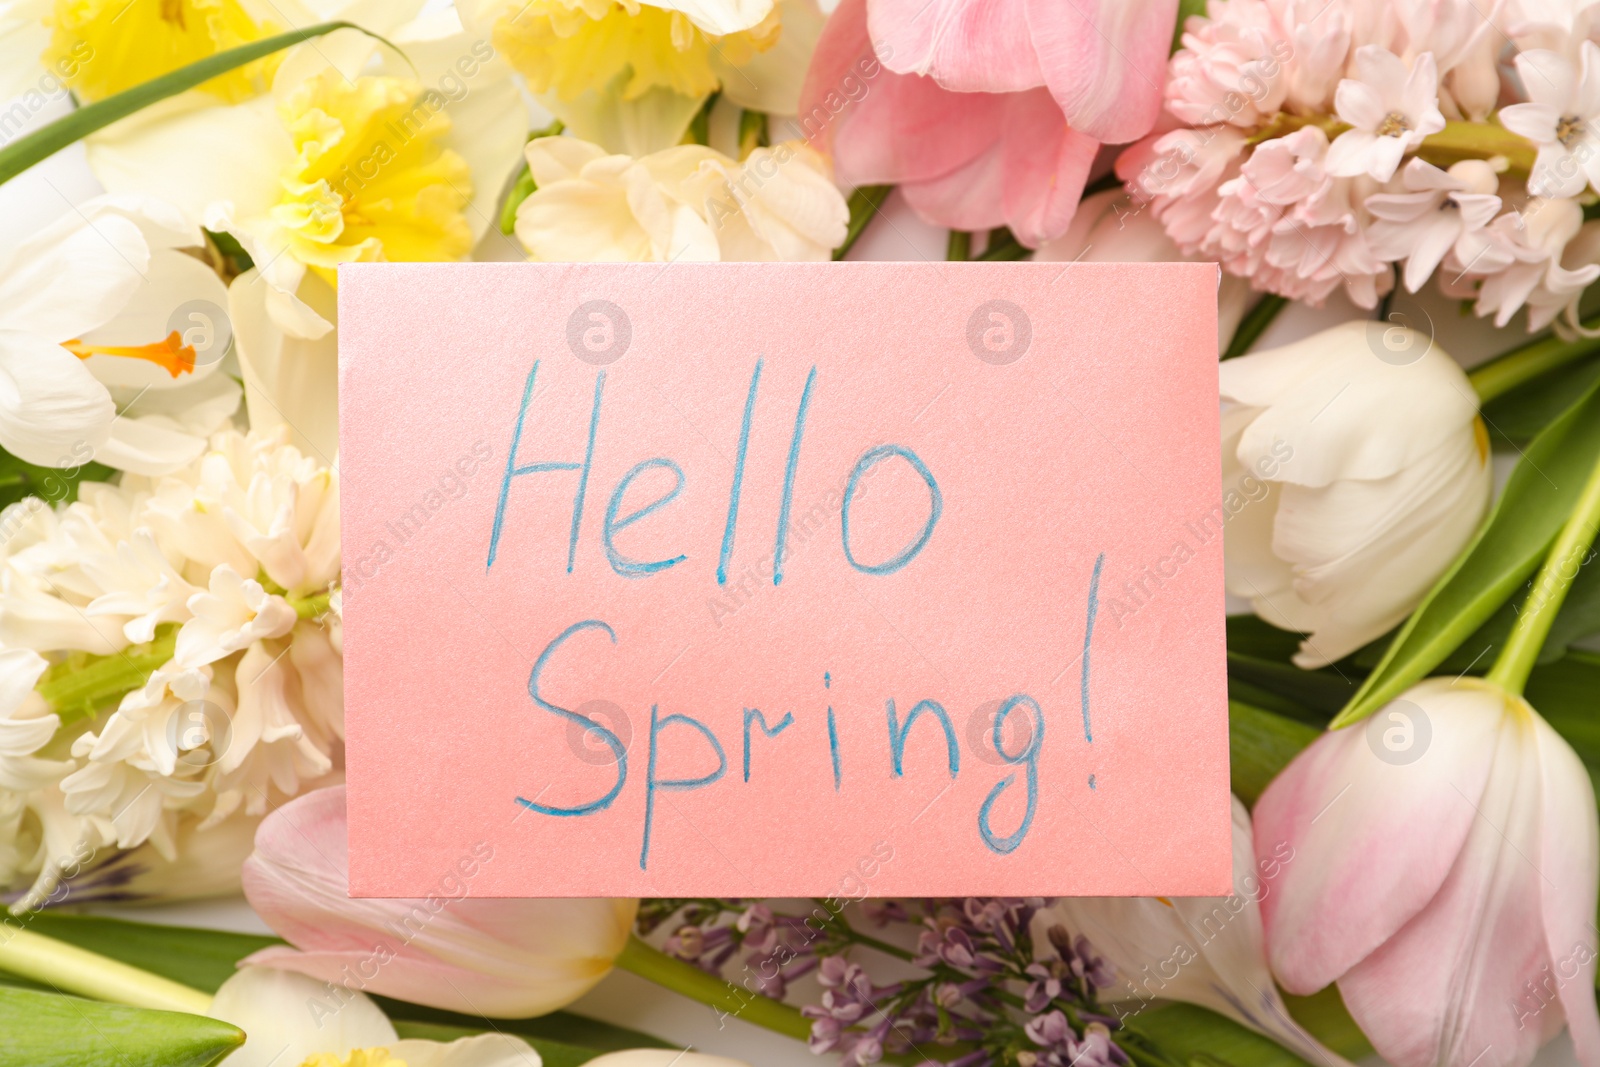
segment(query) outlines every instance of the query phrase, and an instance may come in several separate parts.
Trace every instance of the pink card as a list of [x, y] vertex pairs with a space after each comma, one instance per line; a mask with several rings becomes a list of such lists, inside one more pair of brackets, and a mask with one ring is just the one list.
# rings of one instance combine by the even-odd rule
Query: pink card
[[476, 856], [473, 896], [1212, 895], [1231, 891], [1214, 266], [1187, 264], [346, 264], [340, 278], [344, 611], [351, 894], [424, 897]]

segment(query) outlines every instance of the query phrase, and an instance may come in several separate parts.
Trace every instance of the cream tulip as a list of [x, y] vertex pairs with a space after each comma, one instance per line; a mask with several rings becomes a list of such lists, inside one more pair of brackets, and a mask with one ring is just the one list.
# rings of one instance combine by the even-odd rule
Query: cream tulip
[[1589, 773], [1567, 742], [1521, 698], [1484, 679], [1433, 678], [1416, 685], [1362, 724], [1326, 733], [1298, 756], [1263, 793], [1254, 811], [1256, 855], [1263, 860], [1282, 845], [1294, 854], [1267, 879], [1262, 914], [1273, 969], [1286, 991], [1305, 995], [1336, 981], [1344, 1004], [1383, 1058], [1398, 1067], [1521, 1067], [1564, 1025], [1569, 1027], [1578, 1063], [1600, 1065], [1600, 1018], [1595, 1003], [1597, 879], [1600, 875], [1600, 828]]
[[1487, 439], [1472, 387], [1461, 369], [1424, 334], [1382, 323], [1356, 320], [1292, 344], [1224, 362], [1220, 369], [1222, 417], [1226, 581], [1229, 593], [1248, 599], [1255, 612], [1274, 626], [1307, 634], [1294, 662], [1309, 669], [1332, 663], [1386, 633], [1412, 610], [1471, 538], [1486, 510], [1491, 489]]
[[458, 1012], [495, 1017], [523, 1017], [544, 1014], [567, 1005], [601, 981], [626, 944], [638, 901], [629, 899], [504, 899], [472, 896], [472, 879], [495, 858], [492, 847], [483, 843], [441, 875], [437, 893], [423, 900], [349, 898], [348, 833], [343, 786], [309, 792], [278, 808], [263, 821], [243, 875], [245, 895], [261, 917], [294, 947], [267, 948], [245, 962], [301, 973], [333, 984], [340, 991], [355, 988]]

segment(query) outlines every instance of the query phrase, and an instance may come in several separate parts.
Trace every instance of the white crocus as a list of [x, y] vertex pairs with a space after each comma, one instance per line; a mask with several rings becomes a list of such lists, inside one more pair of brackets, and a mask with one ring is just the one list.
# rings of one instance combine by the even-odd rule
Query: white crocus
[[849, 210], [817, 154], [801, 143], [755, 150], [742, 164], [701, 145], [678, 146], [638, 158], [608, 154], [597, 145], [567, 137], [545, 137], [529, 142], [526, 155], [537, 189], [518, 207], [516, 233], [534, 260], [665, 262], [696, 261], [825, 261], [845, 236]]
[[1354, 320], [1292, 344], [1221, 364], [1223, 480], [1241, 504], [1228, 510], [1225, 545], [1227, 587], [1270, 624], [1307, 635], [1294, 661], [1307, 669], [1327, 665], [1386, 633], [1412, 610], [1473, 534], [1488, 504], [1491, 486], [1487, 440], [1471, 385], [1456, 363], [1423, 334], [1377, 322]]
[[1591, 185], [1600, 190], [1600, 48], [1586, 39], [1579, 48], [1580, 70], [1565, 56], [1555, 51], [1534, 48], [1520, 53], [1515, 61], [1530, 102], [1506, 106], [1499, 113], [1500, 124], [1531, 141], [1539, 149], [1528, 180], [1529, 192], [1539, 198], [1572, 198]]
[[527, 117], [509, 69], [486, 40], [463, 32], [454, 10], [444, 8], [394, 30], [395, 51], [356, 30], [340, 30], [286, 52], [269, 93], [229, 106], [203, 94], [184, 94], [151, 107], [87, 140], [89, 164], [103, 185], [114, 191], [161, 191], [193, 221], [236, 237], [257, 266], [233, 282], [228, 299], [253, 427], [290, 426], [296, 444], [331, 462], [337, 448], [336, 417], [337, 378], [333, 334], [337, 267], [348, 261], [462, 260], [488, 228], [502, 187], [519, 159]]
[[1409, 291], [1417, 292], [1447, 255], [1454, 254], [1455, 269], [1487, 272], [1510, 262], [1510, 256], [1501, 252], [1484, 232], [1501, 208], [1497, 177], [1488, 163], [1480, 160], [1461, 161], [1445, 171], [1415, 158], [1406, 167], [1402, 176], [1407, 192], [1377, 194], [1366, 198], [1365, 206], [1376, 220], [1368, 230], [1373, 251], [1385, 261], [1405, 260], [1404, 281]]
[[[226, 342], [214, 329], [227, 295], [220, 280], [204, 263], [177, 250], [203, 243], [199, 229], [166, 203], [140, 196], [94, 198], [0, 255], [0, 447], [29, 462], [46, 467], [76, 468], [92, 460], [141, 474], [163, 474], [190, 461], [203, 452], [206, 436], [224, 425], [239, 405], [239, 388], [227, 375], [214, 373]], [[211, 325], [199, 329], [194, 317]]]
[[1050, 944], [1052, 927], [1060, 925], [1068, 935], [1085, 937], [1095, 952], [1115, 969], [1115, 981], [1100, 993], [1120, 1019], [1136, 1015], [1152, 1000], [1176, 1000], [1202, 1005], [1273, 1039], [1311, 1064], [1348, 1066], [1346, 1061], [1317, 1042], [1291, 1016], [1270, 975], [1260, 905], [1268, 890], [1266, 883], [1294, 858], [1293, 849], [1266, 850], [1258, 863], [1249, 813], [1236, 797], [1232, 801], [1233, 893], [1226, 897], [1201, 898], [1129, 897], [1064, 897], [1034, 915], [1032, 930], [1035, 945]]
[[521, 1038], [496, 1032], [446, 1042], [400, 1038], [383, 1012], [363, 992], [341, 987], [334, 999], [329, 984], [290, 972], [246, 966], [227, 979], [217, 991], [209, 1015], [240, 1027], [246, 1034], [245, 1045], [222, 1061], [228, 1067], [290, 1067], [310, 1062], [320, 1067], [505, 1067], [540, 1067], [540, 1055]]
[[1414, 59], [1409, 70], [1399, 57], [1381, 47], [1366, 44], [1356, 51], [1355, 65], [1358, 78], [1341, 80], [1334, 101], [1339, 118], [1353, 127], [1338, 136], [1329, 147], [1325, 167], [1330, 175], [1345, 177], [1367, 174], [1380, 182], [1392, 178], [1405, 152], [1421, 144], [1424, 138], [1443, 129], [1445, 121], [1438, 105], [1438, 75], [1433, 54], [1425, 52]]

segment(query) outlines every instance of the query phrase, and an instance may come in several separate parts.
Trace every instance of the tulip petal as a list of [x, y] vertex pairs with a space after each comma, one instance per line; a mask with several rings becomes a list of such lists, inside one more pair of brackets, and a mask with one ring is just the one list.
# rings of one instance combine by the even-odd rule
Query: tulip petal
[[[1324, 734], [1269, 785], [1254, 809], [1256, 854], [1264, 862], [1283, 844], [1294, 851], [1262, 898], [1262, 911], [1274, 973], [1288, 992], [1309, 995], [1339, 978], [1391, 938], [1429, 904], [1447, 878], [1476, 819], [1476, 804], [1490, 775], [1502, 714], [1497, 702], [1483, 700], [1480, 682], [1429, 679], [1377, 713], [1379, 721]], [[1378, 756], [1385, 729], [1403, 730], [1425, 705], [1432, 737], [1422, 755], [1410, 763], [1390, 762]]]
[[1005, 221], [1002, 200], [1003, 169], [1001, 152], [997, 149], [985, 152], [964, 166], [942, 177], [926, 181], [901, 184], [900, 190], [907, 204], [929, 225], [968, 232], [981, 232], [1001, 226]]
[[1042, 86], [1045, 82], [1034, 50], [1024, 4], [1016, 0], [869, 0], [868, 19], [872, 40], [885, 66], [899, 74], [929, 76], [949, 90], [965, 92], [1013, 92]]
[[[1541, 913], [1540, 830], [1542, 787], [1533, 713], [1521, 701], [1477, 683], [1475, 704], [1500, 721], [1492, 744], [1493, 764], [1481, 795], [1470, 801], [1450, 788], [1452, 774], [1434, 780], [1433, 788], [1470, 813], [1469, 831], [1446, 879], [1424, 909], [1338, 981], [1344, 1003], [1380, 1055], [1398, 1067], [1480, 1063], [1494, 1067], [1527, 1064], [1543, 1042], [1561, 1028], [1560, 1007], [1541, 1010], [1537, 1000], [1521, 1005], [1525, 982], [1535, 982], [1548, 971], [1549, 959]], [[1463, 714], [1434, 700], [1439, 713], [1432, 718], [1436, 743], [1446, 715]], [[1412, 832], [1429, 833], [1433, 828], [1419, 823]], [[1407, 819], [1407, 812], [1395, 811], [1392, 818]]]
[[874, 90], [850, 106], [841, 117], [833, 145], [835, 164], [840, 180], [846, 184], [909, 183], [943, 178], [971, 163], [1001, 140], [1008, 96], [992, 94], [959, 94], [943, 89], [930, 79], [882, 73]]
[[1600, 883], [1600, 824], [1596, 816], [1594, 790], [1587, 770], [1570, 745], [1541, 718], [1535, 720], [1542, 788], [1539, 853], [1530, 858], [1539, 865], [1541, 904], [1549, 956], [1558, 993], [1578, 1061], [1586, 1067], [1600, 1066], [1600, 1019], [1594, 994], [1598, 949], [1593, 914]]
[[1160, 112], [1172, 34], [1177, 12], [1177, 0], [1076, 0], [1064, 5], [1057, 0], [1025, 0], [1028, 21], [1044, 80], [1072, 128], [1100, 142], [1118, 144], [1137, 140], [1151, 130]]
[[1054, 100], [1043, 89], [1005, 96], [1004, 140], [1002, 149], [1003, 201], [1007, 222], [1019, 242], [1032, 249], [1066, 231], [1071, 222], [1100, 144], [1067, 126]]

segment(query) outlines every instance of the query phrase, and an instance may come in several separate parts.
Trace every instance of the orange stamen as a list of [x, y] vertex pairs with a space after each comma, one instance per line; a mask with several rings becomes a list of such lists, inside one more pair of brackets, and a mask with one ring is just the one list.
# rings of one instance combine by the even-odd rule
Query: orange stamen
[[183, 344], [181, 334], [175, 330], [160, 342], [140, 346], [90, 346], [78, 340], [67, 341], [62, 346], [82, 359], [97, 355], [143, 359], [163, 368], [175, 379], [182, 373], [194, 371], [196, 354], [192, 345]]

